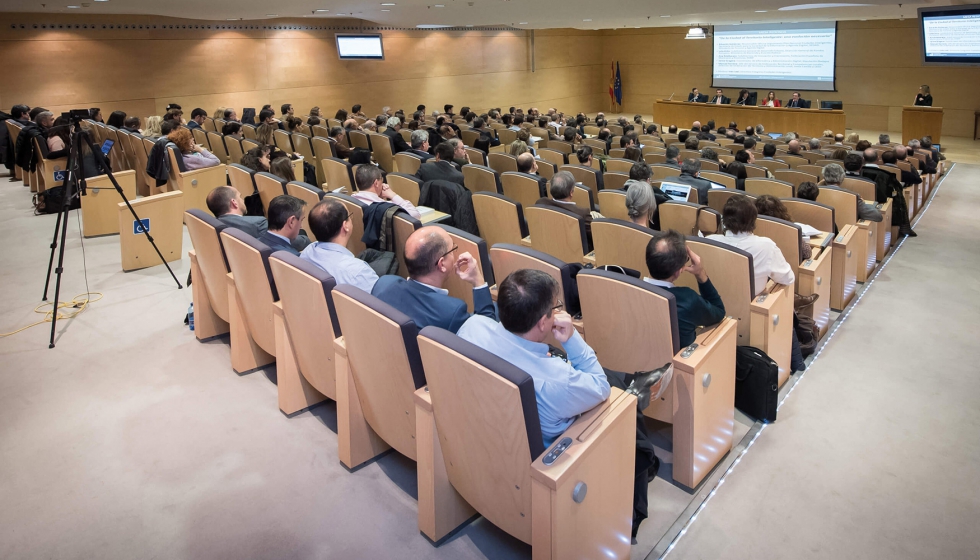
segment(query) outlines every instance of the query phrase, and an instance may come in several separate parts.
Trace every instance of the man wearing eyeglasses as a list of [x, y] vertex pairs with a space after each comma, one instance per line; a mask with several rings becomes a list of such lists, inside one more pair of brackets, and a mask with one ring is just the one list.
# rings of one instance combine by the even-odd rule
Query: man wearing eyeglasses
[[344, 204], [336, 200], [324, 199], [311, 209], [308, 218], [309, 228], [318, 241], [311, 244], [301, 253], [300, 257], [316, 265], [331, 275], [338, 284], [351, 284], [370, 294], [378, 279], [378, 275], [366, 262], [355, 257], [347, 248], [347, 243], [354, 231], [350, 213]]
[[476, 260], [468, 253], [456, 254], [458, 250], [447, 231], [441, 227], [431, 226], [421, 228], [412, 233], [406, 241], [405, 260], [409, 275], [409, 279], [388, 275], [381, 277], [375, 285], [372, 294], [410, 317], [420, 329], [429, 326], [436, 326], [455, 333], [470, 316], [465, 302], [449, 295], [443, 286], [452, 274], [472, 285], [475, 314], [497, 320], [496, 311], [486, 282]]

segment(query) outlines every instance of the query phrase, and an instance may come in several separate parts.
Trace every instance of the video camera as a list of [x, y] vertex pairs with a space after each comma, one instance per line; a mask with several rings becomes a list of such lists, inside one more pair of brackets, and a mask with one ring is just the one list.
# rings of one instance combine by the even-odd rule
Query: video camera
[[78, 122], [90, 118], [90, 114], [88, 109], [73, 109], [62, 113], [60, 116], [73, 122]]

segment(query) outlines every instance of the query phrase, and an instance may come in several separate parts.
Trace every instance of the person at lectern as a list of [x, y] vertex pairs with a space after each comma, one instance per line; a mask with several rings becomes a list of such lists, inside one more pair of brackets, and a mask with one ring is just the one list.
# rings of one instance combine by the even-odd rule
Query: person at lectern
[[698, 88], [693, 88], [691, 93], [689, 94], [688, 101], [689, 102], [705, 103], [708, 99], [707, 95], [699, 93]]
[[730, 98], [723, 95], [723, 89], [716, 89], [716, 96], [710, 100], [709, 104], [730, 104]]
[[927, 85], [921, 85], [915, 99], [914, 105], [919, 106], [933, 106], [933, 99], [930, 92], [930, 87]]
[[781, 107], [780, 101], [776, 97], [774, 91], [769, 91], [766, 98], [767, 99], [763, 102], [763, 106], [770, 107]]
[[791, 99], [786, 106], [788, 108], [805, 108], [805, 102], [800, 96], [799, 92], [794, 92]]
[[739, 97], [735, 104], [738, 105], [747, 105], [749, 100], [749, 91], [746, 89], [742, 89], [739, 93]]

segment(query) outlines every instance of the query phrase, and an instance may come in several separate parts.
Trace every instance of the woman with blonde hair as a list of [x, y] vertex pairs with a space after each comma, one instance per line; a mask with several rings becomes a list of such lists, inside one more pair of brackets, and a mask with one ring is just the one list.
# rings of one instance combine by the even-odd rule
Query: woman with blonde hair
[[263, 123], [256, 128], [256, 141], [262, 145], [273, 146], [274, 142], [273, 134], [277, 127], [268, 123]]
[[144, 138], [155, 139], [160, 138], [162, 135], [161, 125], [163, 120], [161, 116], [151, 116], [147, 118], [146, 127], [143, 132]]
[[852, 143], [855, 144], [860, 141], [859, 133], [853, 132], [849, 134], [848, 134], [845, 141], [848, 143]]
[[288, 157], [279, 157], [272, 161], [270, 167], [270, 172], [286, 182], [291, 182], [296, 180], [295, 174], [292, 162]]
[[208, 151], [199, 145], [195, 144], [190, 130], [184, 127], [178, 127], [169, 134], [167, 138], [177, 146], [181, 153], [184, 164], [188, 170], [193, 170], [215, 166], [220, 164], [220, 160]]
[[508, 152], [512, 156], [516, 157], [522, 154], [530, 151], [530, 149], [524, 141], [518, 139], [513, 142], [509, 145]]
[[224, 119], [224, 115], [226, 110], [226, 108], [222, 107], [220, 107], [216, 109], [216, 110], [213, 114], [213, 119]]

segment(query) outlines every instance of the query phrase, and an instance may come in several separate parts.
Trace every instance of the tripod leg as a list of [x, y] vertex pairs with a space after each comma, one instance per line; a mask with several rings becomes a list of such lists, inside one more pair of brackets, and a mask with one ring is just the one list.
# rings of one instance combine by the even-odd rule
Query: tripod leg
[[59, 249], [58, 264], [55, 270], [56, 276], [55, 289], [53, 307], [53, 313], [51, 331], [50, 335], [49, 348], [55, 348], [55, 339], [59, 300], [62, 277], [65, 248], [69, 211], [66, 200], [66, 205], [61, 215], [63, 219], [61, 226], [61, 240]]
[[50, 247], [51, 250], [49, 258], [49, 263], [46, 275], [46, 279], [42, 299], [42, 301], [47, 301], [48, 291], [50, 283], [53, 264], [54, 263], [55, 251], [58, 246], [57, 242], [62, 219], [62, 212], [64, 212], [64, 207], [61, 212], [59, 212], [54, 231], [54, 235]]

